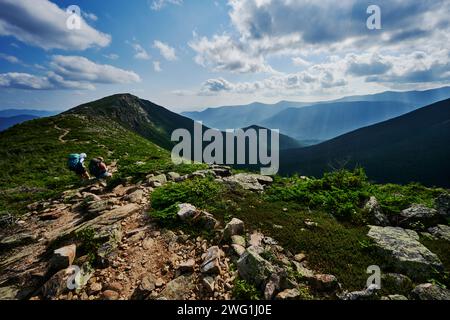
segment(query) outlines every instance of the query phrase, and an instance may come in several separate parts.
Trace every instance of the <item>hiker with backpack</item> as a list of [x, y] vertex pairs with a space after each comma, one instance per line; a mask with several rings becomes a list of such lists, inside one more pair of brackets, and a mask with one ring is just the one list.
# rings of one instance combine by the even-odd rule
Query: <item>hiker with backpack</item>
[[76, 173], [81, 179], [85, 180], [89, 180], [91, 178], [90, 177], [84, 165], [84, 162], [87, 157], [88, 156], [84, 153], [80, 153], [82, 154], [70, 154], [68, 160], [68, 169]]
[[91, 160], [89, 166], [89, 170], [91, 174], [92, 175], [98, 179], [102, 179], [107, 178], [112, 176], [112, 174], [108, 172], [108, 170], [103, 158], [102, 157], [98, 157]]

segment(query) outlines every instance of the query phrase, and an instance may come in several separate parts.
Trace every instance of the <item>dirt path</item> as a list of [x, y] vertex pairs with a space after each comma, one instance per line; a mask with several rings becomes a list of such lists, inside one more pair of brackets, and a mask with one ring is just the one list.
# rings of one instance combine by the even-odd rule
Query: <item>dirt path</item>
[[59, 127], [58, 127], [55, 123], [54, 128], [59, 131], [63, 131], [63, 135], [62, 133], [58, 138], [58, 139], [61, 143], [65, 143], [68, 141], [64, 140], [65, 136], [67, 136], [70, 132], [70, 130], [68, 129], [63, 129]]

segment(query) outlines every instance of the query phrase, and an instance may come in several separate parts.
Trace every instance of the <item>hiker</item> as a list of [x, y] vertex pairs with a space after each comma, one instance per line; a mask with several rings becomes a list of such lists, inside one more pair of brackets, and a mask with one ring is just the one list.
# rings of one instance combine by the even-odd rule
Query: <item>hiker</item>
[[84, 161], [87, 157], [88, 156], [84, 153], [80, 153], [82, 154], [70, 154], [68, 160], [68, 166], [69, 170], [74, 171], [81, 179], [85, 180], [89, 180], [91, 178], [90, 177], [84, 165]]
[[98, 179], [100, 179], [107, 178], [112, 176], [112, 174], [108, 172], [108, 170], [103, 158], [102, 157], [98, 157], [91, 160], [89, 165], [89, 169], [90, 173]]

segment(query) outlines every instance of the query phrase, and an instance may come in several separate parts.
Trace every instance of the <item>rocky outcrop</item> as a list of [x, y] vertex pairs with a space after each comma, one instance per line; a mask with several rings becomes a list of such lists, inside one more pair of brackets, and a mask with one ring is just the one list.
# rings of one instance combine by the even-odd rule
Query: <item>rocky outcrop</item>
[[448, 193], [443, 193], [437, 197], [435, 201], [435, 204], [436, 208], [440, 215], [441, 215], [444, 217], [450, 217], [450, 194]]
[[429, 283], [425, 283], [427, 284], [423, 284], [416, 286], [412, 292], [411, 291], [411, 295], [414, 299], [421, 300], [450, 300], [450, 290], [445, 289], [437, 285]]
[[249, 247], [240, 258], [237, 263], [237, 266], [239, 274], [242, 278], [260, 288], [264, 288], [265, 284], [268, 279], [275, 271], [275, 270], [272, 264], [260, 256], [260, 252], [257, 248], [253, 247]]
[[419, 236], [415, 231], [404, 229], [397, 227], [385, 227], [371, 226], [368, 235], [374, 241], [380, 252], [384, 254], [398, 271], [403, 272], [416, 279], [422, 279], [427, 277], [432, 274], [434, 270], [443, 270], [443, 264], [436, 255], [419, 242]]
[[232, 236], [241, 235], [244, 233], [244, 222], [236, 218], [233, 218], [225, 227], [223, 235], [225, 240], [230, 240]]
[[223, 178], [223, 181], [233, 186], [241, 186], [244, 190], [257, 191], [264, 191], [264, 186], [273, 183], [272, 177], [255, 174], [251, 174], [241, 173], [232, 176]]
[[443, 239], [450, 242], [450, 226], [446, 225], [438, 225], [435, 227], [429, 228], [428, 231], [431, 234], [435, 237], [439, 239]]
[[181, 275], [181, 276], [173, 280], [168, 283], [163, 291], [162, 291], [157, 299], [160, 300], [185, 300], [189, 297], [190, 293], [195, 287], [194, 279], [193, 275]]
[[77, 245], [73, 244], [72, 245], [66, 246], [59, 249], [55, 250], [53, 256], [50, 261], [50, 267], [55, 270], [58, 270], [65, 269], [72, 265], [76, 255], [76, 246]]
[[367, 202], [364, 207], [364, 210], [368, 213], [369, 217], [369, 219], [374, 225], [381, 226], [389, 226], [390, 224], [389, 220], [386, 215], [383, 214], [381, 207], [378, 202], [376, 198], [372, 195]]
[[415, 204], [410, 207], [406, 209], [401, 211], [399, 215], [399, 225], [403, 227], [415, 229], [421, 229], [425, 227], [434, 225], [440, 221], [440, 217], [437, 210], [425, 206], [423, 205]]

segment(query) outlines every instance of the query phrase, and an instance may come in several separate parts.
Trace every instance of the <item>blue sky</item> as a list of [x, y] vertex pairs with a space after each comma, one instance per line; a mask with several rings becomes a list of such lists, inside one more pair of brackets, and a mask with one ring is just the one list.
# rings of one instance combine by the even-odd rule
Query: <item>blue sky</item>
[[[83, 0], [0, 0], [0, 108], [28, 108], [62, 110], [118, 92], [129, 92], [177, 111], [199, 109], [209, 106], [241, 104], [257, 101], [272, 103], [281, 100], [313, 101], [330, 99], [347, 95], [372, 93], [388, 90], [424, 89], [448, 85], [450, 77], [450, 0], [417, 1], [411, 0], [367, 1], [363, 0], [321, 1], [299, 0], [144, 0], [123, 1]], [[378, 5], [381, 10], [382, 30], [369, 30], [366, 25], [367, 9], [370, 4]], [[80, 29], [68, 29], [65, 23], [69, 16], [65, 11], [72, 4], [81, 8], [82, 23]]]

